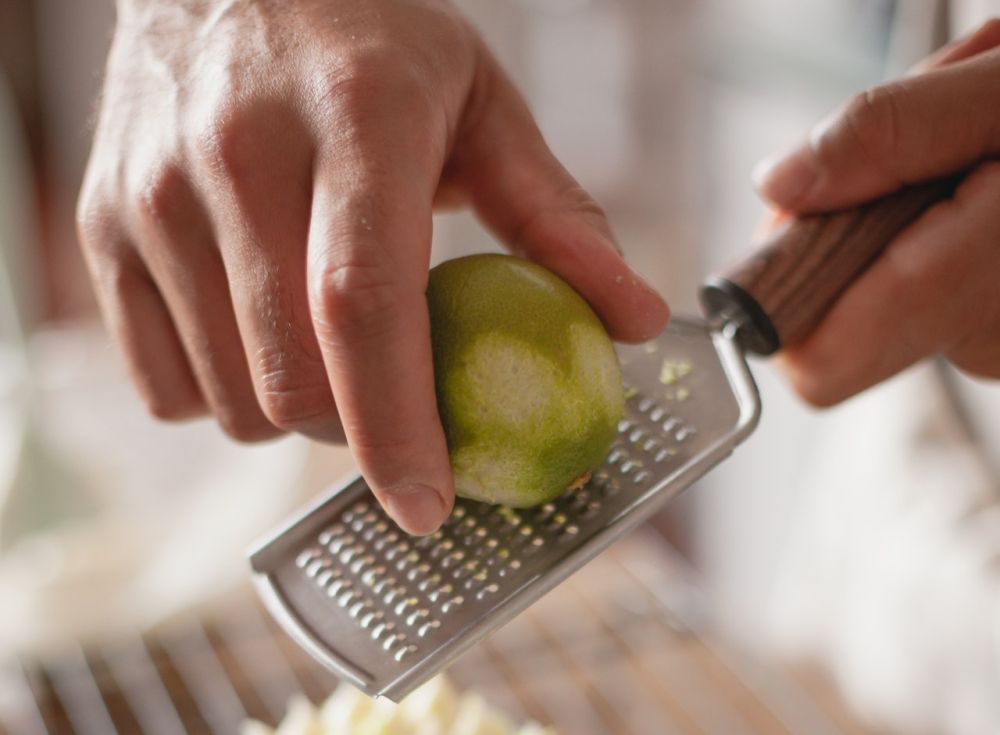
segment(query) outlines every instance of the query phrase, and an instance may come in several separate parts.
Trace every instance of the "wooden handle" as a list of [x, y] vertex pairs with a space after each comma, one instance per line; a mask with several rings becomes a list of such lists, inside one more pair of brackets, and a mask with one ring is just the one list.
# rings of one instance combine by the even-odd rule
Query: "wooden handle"
[[763, 355], [771, 354], [783, 346], [795, 343], [810, 333], [845, 289], [869, 266], [898, 234], [934, 203], [951, 196], [957, 184], [958, 178], [949, 178], [908, 187], [857, 208], [825, 214], [789, 218], [780, 224], [757, 251], [722, 275], [711, 278], [702, 288], [701, 300], [709, 316], [740, 323], [739, 337], [745, 349]]

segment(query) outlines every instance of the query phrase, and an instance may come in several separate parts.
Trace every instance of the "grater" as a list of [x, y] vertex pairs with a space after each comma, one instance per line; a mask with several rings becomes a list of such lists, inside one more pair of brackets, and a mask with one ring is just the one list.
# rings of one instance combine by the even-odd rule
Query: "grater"
[[626, 411], [606, 460], [583, 488], [566, 492], [556, 500], [534, 508], [516, 510], [457, 498], [452, 514], [436, 534], [418, 538], [402, 533], [381, 509], [361, 476], [350, 480], [258, 545], [249, 555], [256, 586], [267, 607], [285, 630], [316, 659], [368, 694], [397, 701], [446, 666], [469, 647], [511, 619], [725, 458], [757, 426], [760, 400], [744, 353], [769, 354], [809, 333], [840, 294], [909, 222], [955, 188], [953, 179], [908, 188], [862, 207], [831, 214], [785, 219], [752, 257], [702, 288], [702, 300], [710, 320], [676, 317], [658, 338], [643, 345], [618, 347], [626, 388]]

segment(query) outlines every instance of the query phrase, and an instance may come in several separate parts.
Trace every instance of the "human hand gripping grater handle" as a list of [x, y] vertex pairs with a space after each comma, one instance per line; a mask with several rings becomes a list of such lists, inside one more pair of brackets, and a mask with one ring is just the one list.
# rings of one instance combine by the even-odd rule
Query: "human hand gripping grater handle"
[[762, 355], [772, 354], [783, 346], [798, 342], [812, 331], [841, 294], [883, 251], [902, 230], [932, 205], [950, 196], [957, 185], [958, 178], [947, 178], [911, 186], [862, 206], [833, 213], [787, 218], [779, 224], [750, 256], [720, 276], [712, 277], [701, 291], [703, 307], [712, 318], [741, 323], [740, 340], [746, 350]]
[[536, 508], [518, 511], [460, 499], [442, 529], [429, 537], [413, 538], [403, 534], [381, 510], [361, 476], [352, 479], [259, 545], [250, 555], [256, 586], [269, 609], [285, 630], [318, 660], [368, 694], [398, 701], [496, 628], [502, 626], [716, 465], [755, 429], [761, 405], [743, 351], [767, 354], [799, 339], [813, 327], [839, 295], [910, 221], [954, 189], [952, 180], [909, 188], [857, 210], [786, 220], [755, 255], [703, 289], [703, 300], [712, 321], [676, 318], [654, 342], [618, 348], [626, 385], [626, 413], [607, 459], [584, 487]]

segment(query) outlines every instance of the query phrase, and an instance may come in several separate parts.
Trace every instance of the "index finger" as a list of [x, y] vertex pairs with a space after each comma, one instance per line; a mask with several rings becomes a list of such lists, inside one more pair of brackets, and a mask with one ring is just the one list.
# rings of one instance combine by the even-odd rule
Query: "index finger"
[[762, 195], [776, 206], [798, 212], [826, 211], [859, 204], [913, 183], [961, 171], [1000, 152], [1000, 128], [997, 124], [995, 108], [985, 103], [1000, 94], [1000, 48], [922, 74], [887, 84], [859, 95], [814, 130], [808, 141], [789, 155], [762, 163], [753, 176]]
[[436, 530], [449, 513], [454, 499], [453, 482], [445, 438], [436, 407], [428, 309], [425, 294], [429, 266], [434, 186], [437, 174], [432, 156], [404, 141], [413, 139], [413, 129], [394, 136], [396, 125], [376, 125], [378, 139], [361, 145], [350, 144], [327, 151], [319, 163], [315, 186], [308, 246], [308, 272], [311, 315], [348, 443], [367, 481], [388, 514], [409, 534], [427, 534]]

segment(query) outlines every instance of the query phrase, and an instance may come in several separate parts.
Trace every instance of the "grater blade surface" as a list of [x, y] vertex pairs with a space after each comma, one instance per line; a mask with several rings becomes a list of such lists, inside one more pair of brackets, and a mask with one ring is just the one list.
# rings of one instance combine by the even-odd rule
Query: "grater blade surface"
[[436, 534], [420, 538], [406, 536], [383, 512], [360, 476], [340, 487], [262, 543], [250, 555], [255, 583], [269, 610], [293, 638], [322, 663], [370, 695], [398, 701], [483, 637], [507, 622], [727, 456], [755, 428], [760, 408], [756, 389], [742, 354], [731, 337], [698, 320], [675, 317], [660, 338], [642, 345], [618, 347], [628, 395], [625, 414], [608, 457], [586, 486], [536, 508], [513, 510], [458, 498], [451, 516]]

